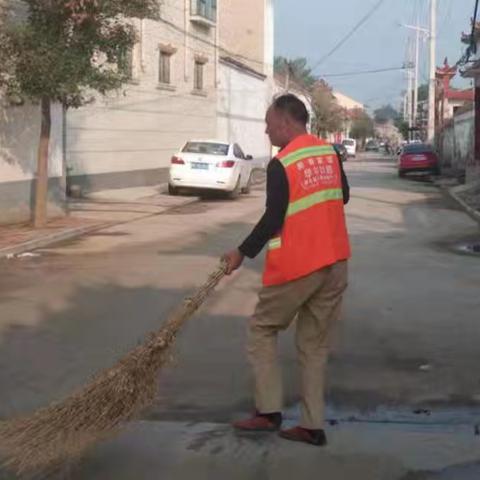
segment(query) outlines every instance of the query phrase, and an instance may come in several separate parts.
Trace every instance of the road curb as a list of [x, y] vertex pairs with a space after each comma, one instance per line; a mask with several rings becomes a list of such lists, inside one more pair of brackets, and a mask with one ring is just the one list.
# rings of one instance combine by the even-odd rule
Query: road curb
[[[164, 212], [157, 212], [126, 220], [120, 220], [113, 222], [91, 224], [87, 226], [73, 228], [67, 229], [14, 245], [8, 247], [0, 248], [0, 259], [6, 258], [42, 248], [64, 241], [80, 237], [87, 234], [103, 230], [112, 227], [141, 220], [149, 217], [158, 215], [170, 210], [188, 205], [197, 201], [197, 198], [192, 198], [184, 201], [177, 205], [172, 205], [166, 208]], [[168, 194], [168, 183], [163, 183], [159, 185], [159, 194]], [[260, 178], [252, 184], [255, 186], [265, 183], [265, 178]], [[259, 173], [265, 170], [258, 169]], [[136, 203], [134, 202], [125, 202], [128, 203]]]
[[68, 229], [48, 235], [43, 236], [39, 238], [20, 243], [14, 246], [6, 247], [0, 249], [0, 259], [9, 257], [14, 255], [18, 255], [23, 253], [45, 247], [55, 243], [68, 240], [115, 225], [117, 223], [103, 223], [101, 224], [96, 224], [87, 226]]
[[456, 202], [470, 217], [480, 224], [480, 212], [468, 205], [457, 193], [463, 192], [469, 189], [464, 186], [459, 186], [463, 188], [459, 188], [458, 185], [453, 187], [449, 187], [443, 186], [437, 183], [437, 187]]
[[91, 233], [100, 231], [109, 228], [142, 220], [151, 217], [160, 215], [170, 210], [188, 205], [197, 202], [198, 198], [191, 198], [177, 205], [171, 205], [163, 211], [148, 214], [126, 220], [121, 220], [110, 222], [97, 223], [86, 226], [67, 229], [14, 245], [14, 246], [5, 247], [0, 249], [0, 260], [5, 258], [46, 247], [60, 242], [74, 239]]

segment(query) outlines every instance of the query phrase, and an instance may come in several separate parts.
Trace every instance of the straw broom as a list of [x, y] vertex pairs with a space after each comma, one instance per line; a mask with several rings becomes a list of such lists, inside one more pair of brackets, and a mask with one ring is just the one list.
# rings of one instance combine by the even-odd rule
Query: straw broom
[[32, 474], [50, 472], [59, 468], [65, 463], [79, 459], [85, 451], [101, 440], [106, 438], [117, 432], [126, 422], [136, 417], [143, 409], [151, 404], [155, 397], [158, 372], [169, 359], [168, 353], [181, 327], [197, 310], [205, 301], [224, 276], [226, 268], [223, 263], [196, 292], [193, 296], [185, 299], [180, 307], [170, 315], [162, 328], [151, 336], [141, 345], [134, 349], [111, 368], [100, 373], [91, 382], [61, 402], [39, 410], [30, 415], [0, 423], [0, 453], [4, 466], [15, 471], [19, 474]]

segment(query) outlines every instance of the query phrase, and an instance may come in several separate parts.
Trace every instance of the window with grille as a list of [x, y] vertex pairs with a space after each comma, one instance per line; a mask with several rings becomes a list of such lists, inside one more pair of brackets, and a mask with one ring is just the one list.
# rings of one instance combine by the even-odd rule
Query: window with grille
[[198, 91], [203, 91], [204, 89], [204, 63], [197, 60], [195, 61], [194, 70], [194, 89]]
[[191, 0], [191, 9], [192, 15], [196, 15], [207, 19], [212, 22], [216, 22], [217, 0]]
[[171, 53], [161, 50], [159, 57], [159, 82], [163, 84], [171, 84]]

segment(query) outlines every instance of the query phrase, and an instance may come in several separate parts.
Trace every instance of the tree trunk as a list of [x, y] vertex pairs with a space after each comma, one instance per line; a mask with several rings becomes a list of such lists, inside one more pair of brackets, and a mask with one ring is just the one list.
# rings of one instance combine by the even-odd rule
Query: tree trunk
[[41, 101], [41, 128], [40, 139], [38, 148], [37, 171], [35, 186], [34, 226], [35, 228], [39, 228], [45, 226], [47, 218], [48, 177], [48, 167], [49, 147], [51, 128], [51, 110], [50, 99], [44, 96]]

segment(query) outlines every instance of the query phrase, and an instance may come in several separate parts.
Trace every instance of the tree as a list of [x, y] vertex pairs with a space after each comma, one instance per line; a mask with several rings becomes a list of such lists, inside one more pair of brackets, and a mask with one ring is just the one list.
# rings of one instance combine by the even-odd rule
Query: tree
[[367, 137], [372, 137], [374, 134], [374, 123], [372, 119], [367, 112], [362, 109], [356, 109], [352, 111], [352, 125], [351, 127], [350, 136], [358, 140], [365, 141]]
[[409, 136], [409, 123], [402, 119], [404, 118], [399, 117], [395, 123], [395, 125], [405, 140], [408, 140]]
[[275, 73], [279, 73], [288, 76], [289, 80], [305, 90], [310, 90], [314, 85], [317, 79], [313, 74], [311, 69], [308, 66], [308, 62], [306, 58], [288, 59], [282, 56], [276, 56], [274, 62], [274, 67]]
[[312, 106], [314, 114], [313, 125], [313, 129], [318, 136], [324, 136], [328, 133], [337, 132], [342, 129], [345, 119], [345, 115], [343, 110], [338, 104], [333, 94], [331, 87], [325, 82], [322, 80], [316, 83], [312, 90], [311, 96], [312, 100]]
[[418, 93], [418, 100], [419, 102], [423, 101], [427, 101], [429, 97], [429, 85], [427, 84], [423, 84], [419, 86], [417, 91]]
[[381, 124], [385, 124], [391, 121], [395, 121], [399, 115], [398, 111], [392, 106], [389, 104], [385, 105], [374, 111], [374, 118], [375, 122]]
[[123, 83], [129, 80], [130, 74], [122, 67], [136, 40], [136, 32], [128, 18], [156, 18], [158, 14], [158, 0], [24, 0], [29, 12], [22, 23], [5, 20], [0, 33], [0, 87], [7, 98], [17, 101], [31, 101], [41, 105], [41, 126], [35, 192], [34, 226], [40, 227], [46, 223], [48, 184], [48, 155], [51, 125], [51, 104], [58, 101], [66, 108], [77, 108], [92, 101], [95, 92], [104, 94], [120, 88]]

